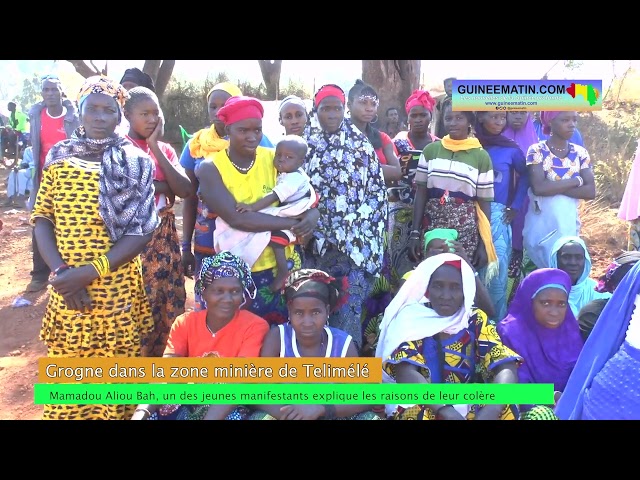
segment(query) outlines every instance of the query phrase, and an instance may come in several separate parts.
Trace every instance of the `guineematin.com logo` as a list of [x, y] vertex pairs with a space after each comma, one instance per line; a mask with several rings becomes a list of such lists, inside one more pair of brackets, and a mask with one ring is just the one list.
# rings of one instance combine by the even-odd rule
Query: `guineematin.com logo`
[[452, 111], [482, 111], [509, 110], [532, 111], [552, 110], [561, 111], [587, 111], [600, 110], [602, 106], [602, 80], [532, 80], [528, 81], [518, 80], [454, 80], [452, 91]]

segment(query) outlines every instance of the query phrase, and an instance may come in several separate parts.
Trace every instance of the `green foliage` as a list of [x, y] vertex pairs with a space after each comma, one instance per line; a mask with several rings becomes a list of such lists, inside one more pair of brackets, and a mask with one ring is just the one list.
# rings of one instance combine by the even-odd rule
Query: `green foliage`
[[[213, 86], [219, 83], [229, 81], [227, 74], [223, 72], [213, 77], [207, 77], [204, 82], [196, 83], [184, 80], [172, 79], [161, 99], [161, 104], [165, 117], [165, 140], [173, 145], [177, 152], [181, 153], [183, 143], [180, 125], [190, 134], [210, 125], [206, 95]], [[244, 95], [251, 96], [262, 100], [266, 99], [266, 88], [262, 82], [257, 86], [245, 81], [240, 81], [238, 86]], [[294, 94], [304, 98], [309, 98], [309, 94], [305, 90], [303, 84], [289, 80], [288, 84], [282, 89], [278, 98], [283, 98], [288, 95]]]
[[21, 94], [16, 98], [16, 102], [21, 106], [23, 112], [27, 113], [32, 105], [42, 100], [41, 91], [40, 75], [34, 74], [33, 78], [24, 80]]

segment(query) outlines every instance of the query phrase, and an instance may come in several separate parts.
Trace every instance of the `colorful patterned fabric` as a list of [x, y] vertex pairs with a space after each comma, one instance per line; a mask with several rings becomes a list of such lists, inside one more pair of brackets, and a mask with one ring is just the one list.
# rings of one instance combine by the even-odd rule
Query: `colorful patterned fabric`
[[[349, 417], [339, 417], [332, 420], [384, 420], [384, 418], [373, 411], [367, 411], [352, 415]], [[248, 420], [278, 420], [267, 413], [263, 411], [255, 411], [249, 415]]]
[[492, 278], [486, 286], [490, 297], [495, 308], [496, 314], [494, 318], [497, 322], [505, 317], [507, 310], [507, 293], [508, 275], [512, 248], [511, 247], [511, 226], [504, 223], [502, 215], [506, 206], [497, 202], [491, 202], [491, 226], [492, 238], [498, 260], [498, 272], [496, 276]]
[[550, 407], [543, 405], [538, 405], [525, 412], [520, 415], [520, 420], [559, 420], [559, 418], [555, 415], [554, 411]]
[[376, 278], [363, 268], [357, 268], [350, 256], [331, 245], [322, 256], [314, 255], [308, 255], [306, 250], [303, 264], [303, 268], [312, 268], [324, 271], [334, 277], [347, 277], [349, 288], [349, 298], [346, 304], [330, 316], [329, 321], [330, 325], [345, 331], [352, 336], [358, 348], [362, 346], [362, 334], [363, 306], [365, 301], [370, 295]]
[[[211, 405], [163, 405], [148, 418], [148, 420], [203, 420], [210, 406]], [[248, 407], [242, 406], [237, 406], [232, 412], [228, 414], [225, 420], [243, 420], [250, 419], [251, 411]]]
[[548, 180], [555, 181], [580, 176], [581, 170], [591, 168], [591, 162], [589, 154], [585, 148], [569, 142], [569, 150], [566, 158], [560, 158], [553, 154], [547, 145], [546, 141], [542, 141], [531, 146], [527, 152], [526, 161], [527, 165], [531, 165], [542, 164], [545, 175]]
[[146, 235], [154, 231], [159, 222], [155, 206], [154, 188], [153, 184], [154, 168], [152, 159], [124, 137], [114, 136], [99, 140], [87, 138], [84, 129], [81, 125], [70, 137], [55, 144], [49, 151], [46, 158], [44, 169], [73, 157], [81, 158], [94, 157], [101, 158], [100, 166], [99, 185], [99, 212], [112, 241], [116, 241], [125, 235]]
[[318, 228], [314, 232], [316, 251], [315, 255], [322, 256], [330, 244], [349, 256], [356, 267], [364, 270], [373, 275], [378, 275], [381, 270], [388, 216], [387, 191], [382, 171], [372, 146], [366, 136], [354, 127], [350, 119], [345, 118], [338, 132], [331, 134], [309, 128], [304, 131], [309, 148], [306, 159], [305, 170], [320, 198], [318, 206], [320, 217]]
[[105, 76], [93, 76], [88, 78], [87, 78], [81, 87], [77, 97], [78, 110], [81, 110], [84, 102], [89, 95], [95, 93], [104, 94], [115, 99], [121, 109], [128, 98], [127, 90], [121, 85], [115, 81]]
[[[256, 272], [251, 273], [257, 289], [256, 297], [247, 304], [245, 308], [263, 318], [271, 325], [278, 325], [288, 321], [288, 311], [284, 295], [272, 292], [270, 286], [275, 278], [277, 271], [277, 266], [272, 268]], [[297, 244], [290, 252], [286, 249], [287, 267], [290, 273], [291, 272], [302, 268], [301, 247]]]
[[478, 221], [476, 207], [474, 201], [461, 201], [458, 199], [455, 201], [449, 201], [441, 203], [440, 199], [430, 198], [426, 202], [422, 225], [420, 226], [424, 232], [437, 228], [450, 229], [454, 229], [458, 231], [459, 236], [458, 240], [465, 249], [465, 251], [469, 258], [473, 258], [479, 244], [479, 238]]
[[[495, 322], [488, 320], [483, 310], [475, 309], [469, 321], [469, 327], [464, 329], [444, 340], [436, 336], [413, 341], [404, 342], [394, 350], [383, 368], [388, 375], [395, 379], [396, 364], [407, 362], [420, 367], [420, 372], [428, 383], [488, 383], [492, 380], [494, 368], [504, 363], [514, 361], [520, 363], [522, 358], [503, 344], [496, 330]], [[391, 417], [396, 420], [409, 419], [432, 420], [436, 418], [435, 413], [424, 405], [415, 405], [410, 407], [400, 407]], [[517, 419], [519, 415], [518, 407], [514, 405], [507, 405], [500, 419]], [[476, 413], [483, 405], [470, 405], [467, 419], [473, 419]]]
[[181, 259], [180, 243], [176, 227], [174, 211], [169, 206], [159, 211], [160, 225], [155, 231], [152, 239], [141, 254], [143, 276], [146, 293], [150, 303], [154, 325], [153, 329], [142, 341], [142, 356], [161, 357], [164, 351], [171, 327], [176, 318], [185, 311], [186, 295], [184, 271]]
[[240, 258], [227, 251], [224, 251], [211, 256], [204, 258], [198, 277], [195, 283], [195, 291], [201, 295], [208, 285], [210, 285], [214, 280], [222, 278], [237, 278], [242, 285], [245, 292], [250, 299], [255, 298], [256, 292], [256, 286], [252, 278], [251, 271], [246, 263]]
[[285, 297], [288, 303], [298, 297], [312, 297], [320, 300], [329, 305], [332, 312], [338, 309], [348, 300], [348, 282], [345, 276], [339, 279], [335, 278], [323, 271], [314, 269], [300, 269], [290, 273], [286, 280], [284, 288], [285, 292]]
[[[141, 339], [153, 329], [153, 320], [143, 284], [140, 256], [136, 257], [109, 274], [95, 280], [86, 287], [92, 302], [92, 312], [82, 313], [67, 308], [62, 296], [51, 289], [40, 333], [40, 339], [46, 344], [48, 357], [90, 357], [141, 356]], [[100, 166], [99, 162], [88, 162], [73, 157], [52, 165], [45, 170], [31, 219], [43, 218], [52, 222], [59, 252], [64, 262], [73, 267], [88, 264], [111, 249], [114, 244], [99, 213], [99, 186]], [[43, 419], [129, 419], [136, 405], [82, 405], [63, 404], [44, 406]]]
[[478, 148], [467, 149], [458, 151], [448, 150], [443, 144], [443, 140], [439, 140], [426, 146], [420, 158], [414, 182], [423, 184], [427, 186], [431, 198], [441, 198], [447, 191], [449, 196], [467, 200], [477, 199], [487, 201], [494, 201], [494, 179], [491, 159], [487, 151], [482, 148], [477, 140]]

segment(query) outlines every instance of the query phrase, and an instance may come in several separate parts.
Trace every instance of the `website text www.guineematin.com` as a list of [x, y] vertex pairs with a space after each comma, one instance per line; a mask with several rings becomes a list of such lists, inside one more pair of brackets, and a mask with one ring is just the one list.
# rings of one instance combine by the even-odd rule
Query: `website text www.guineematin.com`
[[[464, 102], [480, 103], [486, 106], [488, 110], [506, 111], [513, 110], [530, 110], [539, 104], [539, 97], [515, 96], [512, 98], [504, 98], [507, 97], [511, 97], [513, 96], [506, 96], [499, 99], [489, 99], [485, 96], [466, 96], [462, 95], [458, 98]], [[545, 104], [548, 102], [561, 101], [563, 97], [553, 96], [545, 96]]]

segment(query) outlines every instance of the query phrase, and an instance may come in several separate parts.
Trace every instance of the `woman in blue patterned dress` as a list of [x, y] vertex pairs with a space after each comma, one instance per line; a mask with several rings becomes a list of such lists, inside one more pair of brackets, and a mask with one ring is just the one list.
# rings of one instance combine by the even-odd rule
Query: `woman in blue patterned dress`
[[311, 240], [306, 246], [303, 267], [322, 270], [335, 277], [347, 277], [350, 287], [350, 297], [346, 304], [331, 316], [330, 323], [350, 334], [359, 349], [362, 344], [362, 329], [363, 303], [370, 295], [375, 279], [380, 275], [383, 265], [383, 255], [388, 207], [386, 186], [381, 168], [373, 148], [366, 136], [354, 127], [350, 119], [344, 117], [345, 101], [344, 91], [336, 85], [325, 85], [319, 89], [315, 96], [312, 122], [306, 127], [304, 136], [309, 146], [304, 168], [320, 198], [318, 207], [320, 220]]

